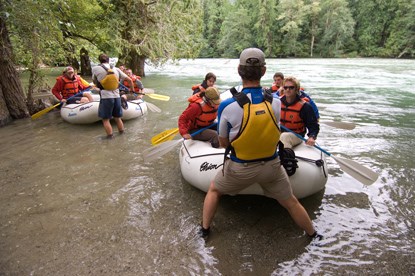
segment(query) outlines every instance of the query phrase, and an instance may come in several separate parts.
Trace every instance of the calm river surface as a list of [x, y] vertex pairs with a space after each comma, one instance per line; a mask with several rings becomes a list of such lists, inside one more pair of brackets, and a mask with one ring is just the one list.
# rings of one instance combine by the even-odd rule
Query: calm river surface
[[20, 120], [0, 129], [0, 275], [354, 275], [365, 274], [388, 275], [415, 275], [415, 269], [415, 185], [414, 143], [415, 127], [415, 61], [386, 59], [267, 59], [268, 70], [263, 80], [263, 85], [271, 85], [273, 72], [297, 76], [319, 107], [322, 120], [354, 122], [357, 126], [354, 130], [341, 130], [322, 125], [318, 143], [333, 154], [354, 160], [380, 174], [379, 179], [372, 186], [365, 186], [343, 172], [332, 158], [328, 158], [329, 178], [325, 190], [301, 200], [317, 228], [325, 237], [320, 246], [312, 245], [282, 207], [272, 200], [258, 196], [223, 196], [214, 222], [212, 235], [207, 243], [196, 235], [205, 194], [182, 180], [178, 159], [179, 147], [151, 164], [143, 163], [142, 150], [151, 147], [150, 138], [163, 130], [176, 127], [178, 117], [187, 104], [186, 99], [191, 93], [190, 86], [201, 82], [206, 72], [213, 71], [218, 77], [217, 86], [222, 91], [239, 84], [236, 59], [189, 59], [159, 68], [147, 67], [143, 85], [172, 98], [167, 102], [146, 99], [162, 109], [162, 113], [149, 113], [146, 117], [126, 122], [126, 133], [111, 140], [102, 140], [104, 129], [100, 123], [84, 126], [65, 124], [57, 112], [52, 112], [35, 121]]

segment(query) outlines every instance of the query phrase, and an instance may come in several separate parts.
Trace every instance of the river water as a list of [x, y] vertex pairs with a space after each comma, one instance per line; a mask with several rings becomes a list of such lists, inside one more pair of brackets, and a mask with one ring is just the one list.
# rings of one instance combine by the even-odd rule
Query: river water
[[319, 193], [301, 200], [317, 228], [326, 237], [318, 244], [311, 244], [282, 207], [272, 200], [258, 196], [226, 196], [221, 199], [210, 239], [206, 243], [195, 234], [200, 219], [205, 194], [182, 180], [178, 159], [178, 148], [150, 164], [143, 162], [142, 151], [151, 146], [150, 138], [163, 130], [176, 127], [178, 116], [187, 105], [186, 100], [191, 93], [190, 86], [201, 82], [206, 72], [213, 71], [218, 77], [217, 86], [222, 92], [240, 82], [236, 69], [238, 61], [233, 59], [184, 60], [158, 68], [148, 66], [143, 83], [158, 93], [172, 97], [168, 102], [146, 99], [162, 109], [162, 113], [149, 113], [146, 117], [126, 122], [126, 133], [111, 140], [103, 140], [104, 130], [100, 123], [85, 126], [71, 125], [62, 121], [58, 112], [51, 112], [35, 121], [28, 119], [16, 121], [0, 130], [1, 177], [0, 182], [0, 275], [352, 275], [365, 274], [390, 275], [415, 275], [415, 235], [414, 231], [415, 193], [414, 138], [415, 132], [415, 61], [384, 59], [268, 59], [263, 84], [271, 85], [273, 72], [280, 71], [298, 78], [320, 108], [321, 120], [353, 122], [357, 127], [353, 130], [336, 129], [322, 124], [318, 143], [334, 155], [351, 159], [376, 171], [380, 176], [372, 186], [365, 186], [343, 172], [333, 158], [328, 158], [329, 178], [325, 189]]

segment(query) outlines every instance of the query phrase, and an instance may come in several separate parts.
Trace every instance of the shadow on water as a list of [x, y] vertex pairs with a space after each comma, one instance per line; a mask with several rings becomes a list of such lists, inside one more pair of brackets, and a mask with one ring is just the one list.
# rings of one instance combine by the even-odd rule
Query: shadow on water
[[[263, 196], [253, 195], [239, 195], [235, 196], [222, 196], [218, 209], [212, 225], [211, 233], [205, 246], [213, 247], [212, 256], [218, 261], [217, 268], [223, 275], [245, 275], [249, 274], [262, 275], [270, 275], [278, 264], [292, 259], [304, 252], [310, 240], [305, 234], [293, 221], [286, 210], [274, 200]], [[318, 217], [321, 204], [324, 194], [324, 190], [316, 194], [300, 200], [312, 219]], [[205, 192], [195, 191], [201, 199], [203, 203]], [[189, 184], [182, 180], [185, 186]]]

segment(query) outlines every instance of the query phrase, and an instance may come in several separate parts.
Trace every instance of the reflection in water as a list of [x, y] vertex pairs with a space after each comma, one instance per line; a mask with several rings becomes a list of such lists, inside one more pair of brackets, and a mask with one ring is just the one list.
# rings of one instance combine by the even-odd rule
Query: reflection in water
[[[212, 227], [212, 234], [207, 243], [196, 235], [205, 194], [189, 185], [182, 179], [178, 162], [178, 148], [150, 164], [143, 163], [141, 152], [151, 146], [150, 137], [164, 130], [176, 127], [179, 114], [186, 107], [191, 86], [201, 81], [209, 70], [218, 76], [217, 85], [221, 91], [240, 83], [236, 72], [237, 60], [203, 59], [185, 61], [160, 68], [148, 68], [144, 85], [172, 98], [167, 102], [147, 99], [162, 109], [163, 113], [149, 113], [146, 117], [126, 122], [126, 133], [110, 141], [101, 139], [105, 134], [101, 123], [83, 126], [71, 125], [63, 122], [55, 110], [36, 121], [20, 120], [0, 129], [1, 172], [0, 187], [0, 247], [0, 274], [11, 275], [39, 274], [44, 275], [141, 275], [145, 274], [208, 275], [297, 275], [356, 274], [360, 273], [409, 275], [415, 271], [414, 260], [415, 237], [413, 228], [415, 167], [413, 159], [414, 113], [415, 101], [413, 87], [415, 82], [414, 61], [373, 59], [302, 59], [268, 60], [264, 83], [270, 84], [275, 71], [297, 76], [319, 106], [322, 120], [337, 120], [357, 123], [355, 130], [345, 131], [322, 125], [318, 141], [321, 147], [335, 155], [351, 159], [371, 168], [380, 174], [378, 181], [370, 186], [364, 186], [340, 170], [335, 160], [327, 158], [330, 176], [325, 190], [301, 201], [325, 238], [320, 244], [313, 244], [293, 222], [285, 210], [274, 201], [260, 196], [223, 196]], [[390, 81], [399, 79], [399, 85]]]

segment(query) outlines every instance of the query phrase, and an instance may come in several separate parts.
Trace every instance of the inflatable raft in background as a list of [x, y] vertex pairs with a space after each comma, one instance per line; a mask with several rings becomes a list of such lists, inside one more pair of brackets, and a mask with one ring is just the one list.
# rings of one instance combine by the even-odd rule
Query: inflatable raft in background
[[[182, 145], [179, 154], [180, 167], [183, 178], [191, 185], [205, 192], [208, 190], [211, 180], [215, 177], [216, 173], [222, 169], [224, 158], [224, 149], [216, 149], [211, 147], [210, 143], [196, 140], [185, 140]], [[294, 194], [298, 198], [303, 198], [316, 193], [324, 189], [328, 176], [328, 172], [324, 154], [316, 148], [307, 146], [304, 142], [294, 148], [298, 166], [294, 175], [290, 176], [290, 180]], [[240, 192], [239, 194], [248, 194], [263, 195], [264, 193], [259, 184], [253, 182], [253, 185]]]
[[[66, 104], [62, 106], [60, 112], [62, 119], [69, 123], [74, 124], [89, 124], [97, 122], [102, 119], [98, 117], [99, 99], [99, 95], [93, 94], [94, 100], [95, 101], [81, 104]], [[147, 104], [141, 99], [136, 100], [128, 101], [128, 108], [123, 110], [123, 120], [129, 120], [141, 117], [148, 113]]]

